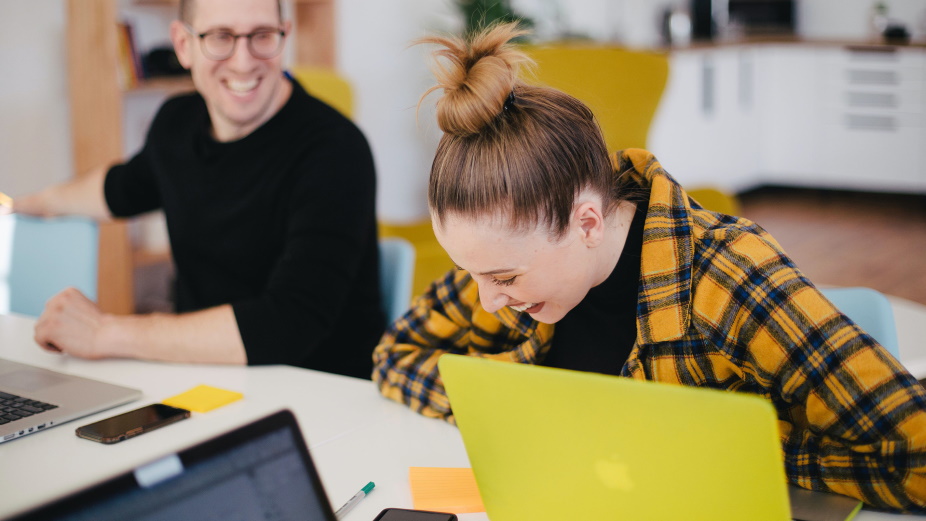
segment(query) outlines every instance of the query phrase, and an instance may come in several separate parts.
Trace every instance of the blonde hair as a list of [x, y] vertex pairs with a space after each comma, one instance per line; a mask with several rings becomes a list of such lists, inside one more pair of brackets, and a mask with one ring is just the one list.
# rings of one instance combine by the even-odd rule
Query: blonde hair
[[438, 84], [427, 91], [422, 98], [435, 90], [444, 91], [436, 106], [438, 124], [443, 132], [431, 169], [428, 193], [429, 209], [440, 225], [448, 214], [472, 217], [505, 215], [514, 229], [528, 230], [544, 224], [554, 238], [561, 238], [567, 229], [576, 196], [586, 187], [601, 195], [606, 216], [614, 208], [621, 191], [610, 161], [601, 131], [590, 109], [577, 99], [555, 89], [527, 84], [520, 79], [520, 68], [534, 65], [529, 57], [512, 43], [512, 39], [527, 33], [514, 22], [490, 27], [468, 38], [431, 36], [417, 42], [436, 44], [434, 73]]

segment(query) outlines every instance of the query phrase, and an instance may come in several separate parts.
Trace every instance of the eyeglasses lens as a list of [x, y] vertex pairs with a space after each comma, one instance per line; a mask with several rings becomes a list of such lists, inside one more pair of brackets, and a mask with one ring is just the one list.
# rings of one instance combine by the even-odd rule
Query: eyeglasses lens
[[227, 32], [213, 32], [207, 33], [202, 36], [203, 51], [209, 58], [217, 60], [225, 60], [233, 55], [238, 37], [246, 37], [248, 49], [252, 56], [259, 59], [267, 59], [275, 57], [281, 49], [283, 38], [282, 32], [278, 30], [261, 30], [247, 35], [237, 35]]

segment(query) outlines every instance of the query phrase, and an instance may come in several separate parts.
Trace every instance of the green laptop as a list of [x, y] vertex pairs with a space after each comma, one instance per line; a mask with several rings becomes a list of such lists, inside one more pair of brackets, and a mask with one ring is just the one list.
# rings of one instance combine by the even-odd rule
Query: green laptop
[[640, 381], [624, 378], [446, 354], [438, 365], [490, 520], [496, 521], [591, 519], [749, 521], [789, 521], [791, 517], [775, 409], [764, 399], [750, 395]]

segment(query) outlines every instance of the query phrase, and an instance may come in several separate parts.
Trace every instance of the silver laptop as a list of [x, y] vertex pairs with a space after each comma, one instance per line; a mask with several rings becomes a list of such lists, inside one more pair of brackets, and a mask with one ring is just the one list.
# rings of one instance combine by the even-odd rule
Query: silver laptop
[[142, 393], [138, 390], [45, 369], [0, 358], [0, 443], [4, 442], [138, 399]]

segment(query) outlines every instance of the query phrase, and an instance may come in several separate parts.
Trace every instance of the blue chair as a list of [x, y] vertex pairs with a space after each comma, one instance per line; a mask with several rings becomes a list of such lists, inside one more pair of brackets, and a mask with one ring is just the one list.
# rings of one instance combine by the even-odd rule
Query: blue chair
[[403, 239], [394, 237], [379, 240], [380, 268], [380, 280], [382, 304], [388, 323], [391, 323], [407, 311], [410, 305], [415, 266], [415, 250], [411, 243]]
[[65, 288], [71, 286], [75, 287], [92, 300], [96, 300], [97, 291], [98, 229], [94, 221], [83, 218], [42, 219], [18, 215], [0, 215], [0, 311], [10, 312], [37, 317], [41, 314], [48, 299]]
[[864, 330], [890, 352], [896, 359], [900, 358], [898, 339], [893, 311], [889, 300], [881, 293], [873, 289], [862, 287], [849, 287], [847, 288], [831, 288], [821, 289], [822, 294], [841, 311]]

